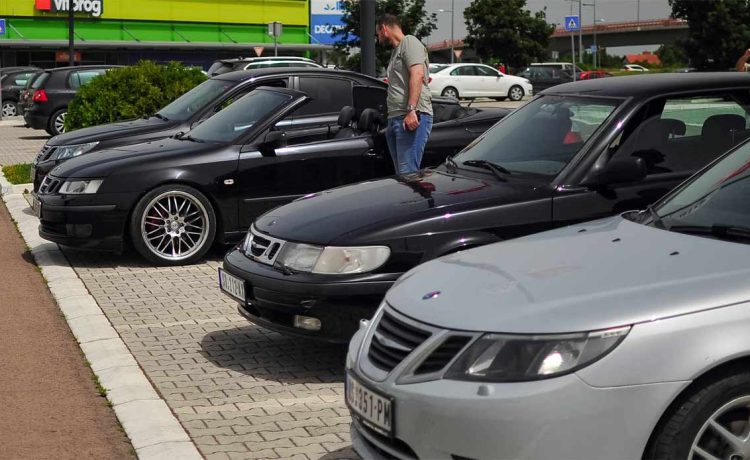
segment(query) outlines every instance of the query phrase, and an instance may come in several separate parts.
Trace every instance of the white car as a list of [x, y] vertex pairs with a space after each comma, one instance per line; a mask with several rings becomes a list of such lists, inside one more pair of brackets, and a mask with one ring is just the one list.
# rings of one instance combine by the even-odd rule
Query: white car
[[533, 85], [525, 78], [507, 75], [487, 65], [473, 64], [455, 64], [447, 66], [431, 73], [429, 85], [432, 96], [444, 96], [458, 98], [469, 98], [488, 97], [502, 100], [509, 98], [514, 101], [519, 101], [525, 96], [533, 95]]
[[649, 72], [649, 69], [637, 64], [627, 64], [623, 66], [622, 70], [637, 72]]

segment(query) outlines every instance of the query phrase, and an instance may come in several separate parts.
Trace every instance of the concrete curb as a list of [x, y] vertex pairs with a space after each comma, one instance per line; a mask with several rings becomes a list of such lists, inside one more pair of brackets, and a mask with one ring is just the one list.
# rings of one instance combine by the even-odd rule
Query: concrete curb
[[166, 403], [161, 399], [118, 334], [56, 244], [43, 240], [38, 234], [39, 220], [31, 214], [28, 204], [22, 194], [29, 186], [11, 186], [0, 170], [0, 193], [19, 229], [69, 326], [102, 386], [107, 389], [107, 397], [132, 444], [140, 460], [202, 459], [202, 456]]

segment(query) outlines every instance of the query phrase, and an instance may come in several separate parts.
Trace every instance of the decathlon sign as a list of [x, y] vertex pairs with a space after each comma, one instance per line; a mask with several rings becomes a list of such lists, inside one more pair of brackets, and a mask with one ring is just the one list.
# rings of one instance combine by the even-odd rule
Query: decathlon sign
[[101, 17], [103, 10], [103, 0], [35, 0], [35, 9], [40, 11], [59, 12], [68, 12], [72, 2], [73, 11], [77, 13], [82, 13], [89, 14], [95, 17]]
[[334, 37], [335, 33], [343, 28], [344, 24], [342, 20], [345, 10], [344, 8], [345, 0], [311, 0], [311, 18], [310, 25], [311, 29], [312, 43], [321, 44], [332, 44], [341, 39], [342, 37]]

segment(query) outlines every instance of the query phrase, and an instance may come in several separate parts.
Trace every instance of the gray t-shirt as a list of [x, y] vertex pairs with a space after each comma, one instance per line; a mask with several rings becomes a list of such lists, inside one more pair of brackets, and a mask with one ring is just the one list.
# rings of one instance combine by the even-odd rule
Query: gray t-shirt
[[387, 95], [388, 118], [406, 115], [408, 102], [409, 88], [409, 70], [412, 65], [424, 64], [425, 76], [418, 101], [416, 105], [418, 111], [432, 115], [432, 108], [430, 91], [428, 86], [429, 62], [426, 48], [414, 35], [406, 35], [396, 48], [392, 52], [387, 71], [387, 76], [389, 85]]

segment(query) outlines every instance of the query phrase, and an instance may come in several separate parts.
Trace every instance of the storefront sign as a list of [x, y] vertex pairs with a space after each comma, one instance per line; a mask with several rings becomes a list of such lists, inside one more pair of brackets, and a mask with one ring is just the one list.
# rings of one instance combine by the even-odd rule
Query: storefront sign
[[335, 33], [344, 27], [343, 19], [345, 0], [311, 0], [311, 19], [310, 23], [312, 39], [310, 43], [319, 44], [333, 44], [343, 38], [340, 36], [333, 37]]
[[[59, 62], [66, 63], [70, 61], [69, 58], [70, 55], [68, 51], [55, 51], [55, 62]], [[81, 62], [81, 53], [77, 51], [74, 54], [74, 62]]]
[[84, 13], [89, 14], [95, 17], [101, 17], [103, 10], [103, 0], [35, 0], [35, 9], [40, 11], [59, 12], [69, 12], [70, 4], [72, 2], [74, 12], [79, 13]]

